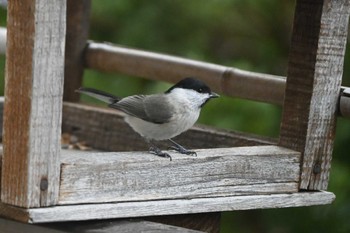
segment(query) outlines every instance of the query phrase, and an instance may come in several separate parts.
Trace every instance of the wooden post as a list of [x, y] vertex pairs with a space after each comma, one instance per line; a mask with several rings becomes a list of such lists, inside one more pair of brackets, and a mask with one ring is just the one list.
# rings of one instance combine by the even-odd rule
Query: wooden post
[[332, 151], [335, 134], [336, 110], [343, 70], [343, 65], [348, 26], [349, 12], [350, 8], [348, 0], [326, 0], [322, 1], [308, 0], [298, 0], [296, 6], [287, 80], [279, 145], [301, 152], [303, 156], [300, 189], [322, 190], [327, 189]]
[[91, 0], [67, 0], [67, 29], [66, 40], [65, 63], [65, 69], [64, 92], [64, 101], [77, 102], [79, 99], [79, 95], [75, 93], [75, 90], [81, 87], [84, 69], [83, 53], [86, 46], [87, 41], [89, 32], [89, 20], [91, 4]]
[[4, 135], [3, 139], [4, 151], [2, 166], [1, 201], [13, 205], [24, 207], [34, 207], [54, 205], [58, 199], [60, 144], [62, 101], [63, 88], [66, 8], [66, 1], [26, 0], [28, 1], [10, 0], [8, 4], [8, 33], [6, 66], [4, 120]]

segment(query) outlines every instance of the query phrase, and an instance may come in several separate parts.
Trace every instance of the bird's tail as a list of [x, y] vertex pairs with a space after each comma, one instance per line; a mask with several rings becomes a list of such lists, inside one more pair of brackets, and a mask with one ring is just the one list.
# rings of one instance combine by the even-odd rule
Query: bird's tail
[[113, 104], [119, 101], [121, 98], [108, 93], [106, 93], [106, 92], [91, 88], [86, 88], [82, 87], [78, 89], [77, 88], [76, 92], [85, 94], [92, 97], [109, 104]]

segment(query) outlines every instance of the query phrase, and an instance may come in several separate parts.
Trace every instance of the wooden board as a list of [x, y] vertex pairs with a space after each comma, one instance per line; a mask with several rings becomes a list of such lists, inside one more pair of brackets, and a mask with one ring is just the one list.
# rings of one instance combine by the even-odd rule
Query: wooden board
[[219, 197], [213, 198], [203, 198], [172, 200], [164, 200], [137, 202], [128, 202], [101, 204], [93, 204], [60, 206], [41, 208], [24, 209], [0, 203], [0, 216], [4, 215], [17, 220], [34, 223], [39, 223], [65, 221], [87, 220], [92, 219], [123, 218], [149, 216], [153, 216], [196, 213], [207, 212], [228, 211], [258, 209], [295, 207], [319, 205], [331, 204], [335, 198], [334, 194], [329, 192], [322, 191], [320, 192], [305, 192], [290, 194], [280, 194], [264, 195], [242, 196]]
[[350, 2], [346, 0], [313, 1], [309, 0], [298, 0], [296, 7], [287, 81], [284, 106], [280, 134], [280, 145], [301, 152], [303, 156], [300, 189], [323, 190], [327, 189], [335, 134], [336, 115], [342, 77], [345, 48], [347, 37], [350, 8]]
[[63, 151], [61, 162], [61, 170], [59, 204], [99, 203], [106, 202], [136, 201], [190, 198], [241, 195], [249, 195], [297, 192], [300, 170], [299, 166], [300, 160], [299, 153], [275, 146], [257, 146], [253, 147], [221, 148], [196, 150], [198, 157], [190, 156], [169, 152], [172, 157], [173, 161], [152, 155], [147, 152], [107, 152]]
[[4, 121], [4, 134], [3, 138], [4, 152], [2, 166], [1, 201], [11, 204], [26, 207], [36, 207], [56, 204], [58, 195], [60, 144], [63, 86], [66, 19], [66, 1], [27, 0], [29, 1], [9, 1], [8, 6], [7, 56], [6, 63]]

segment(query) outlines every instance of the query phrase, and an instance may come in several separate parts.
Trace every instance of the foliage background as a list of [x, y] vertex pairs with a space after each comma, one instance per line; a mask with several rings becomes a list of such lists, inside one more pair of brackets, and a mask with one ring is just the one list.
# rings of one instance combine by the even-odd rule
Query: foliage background
[[[125, 46], [165, 53], [260, 72], [286, 76], [288, 53], [295, 1], [261, 0], [213, 0], [207, 1], [193, 0], [189, 1], [179, 0], [145, 1], [133, 0], [121, 1], [105, 0], [103, 1], [92, 1], [91, 28], [90, 38], [99, 41], [107, 41]], [[298, 208], [243, 211], [223, 213], [221, 232], [269, 232], [278, 233], [301, 232], [350, 232], [350, 183], [347, 179], [350, 175], [350, 158], [349, 153], [350, 133], [350, 120], [339, 118], [338, 123], [329, 188], [337, 197], [333, 205]], [[281, 109], [272, 105], [231, 98], [223, 97], [209, 103], [204, 110], [199, 121], [206, 124], [214, 125], [218, 127], [274, 137], [278, 137]], [[145, 80], [135, 77], [126, 77], [121, 75], [100, 73], [95, 71], [86, 70], [84, 80], [84, 85], [98, 88], [124, 96], [137, 93], [153, 93], [165, 90], [170, 84]], [[350, 86], [349, 70], [350, 62], [348, 51], [346, 57], [343, 85]], [[0, 56], [0, 94], [3, 94], [4, 56]], [[6, 26], [6, 11], [0, 8], [0, 26]]]

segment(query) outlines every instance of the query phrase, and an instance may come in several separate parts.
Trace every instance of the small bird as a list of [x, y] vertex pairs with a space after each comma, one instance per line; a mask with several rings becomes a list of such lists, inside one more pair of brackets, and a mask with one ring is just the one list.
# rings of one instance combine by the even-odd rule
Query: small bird
[[149, 152], [158, 156], [168, 158], [172, 160], [171, 156], [157, 147], [152, 141], [168, 140], [173, 144], [170, 148], [182, 154], [191, 155], [196, 155], [195, 151], [188, 150], [184, 147], [172, 140], [172, 138], [186, 131], [194, 125], [200, 114], [201, 109], [210, 99], [220, 97], [215, 93], [203, 82], [195, 78], [189, 77], [180, 81], [163, 93], [147, 95], [134, 95], [123, 98], [121, 98], [105, 92], [91, 88], [86, 88], [82, 87], [75, 91], [98, 99], [108, 104], [109, 107], [126, 112], [125, 120], [134, 131], [141, 135], [150, 146]]

